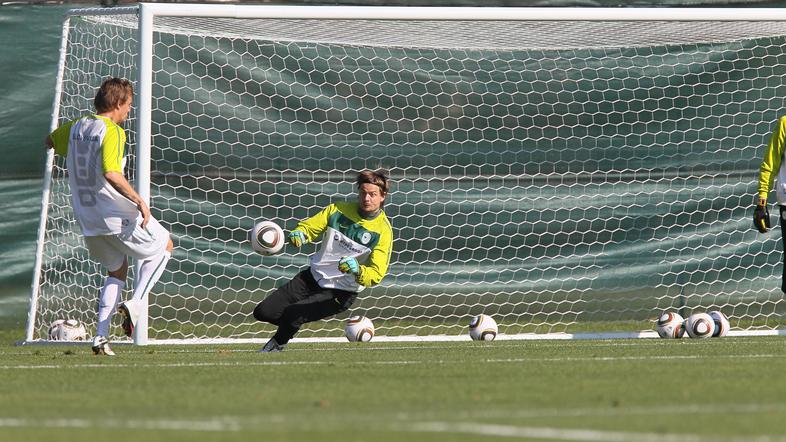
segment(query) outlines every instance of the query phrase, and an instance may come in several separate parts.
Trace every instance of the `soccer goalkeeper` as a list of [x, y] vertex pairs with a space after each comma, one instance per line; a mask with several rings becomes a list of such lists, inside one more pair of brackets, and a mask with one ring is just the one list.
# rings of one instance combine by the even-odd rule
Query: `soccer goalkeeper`
[[[779, 207], [782, 238], [785, 248], [786, 242], [784, 219], [786, 215], [786, 171], [783, 160], [786, 147], [786, 116], [779, 119], [774, 129], [764, 154], [760, 169], [757, 197], [753, 217], [754, 227], [764, 234], [771, 226], [770, 216], [767, 206], [768, 194], [772, 187], [773, 181], [777, 174], [776, 196]], [[781, 286], [782, 292], [786, 293], [786, 254], [784, 254], [784, 262]]]
[[392, 247], [392, 227], [382, 207], [389, 190], [389, 179], [383, 171], [362, 171], [357, 176], [358, 202], [339, 202], [331, 204], [314, 216], [300, 222], [288, 236], [289, 243], [297, 248], [322, 236], [321, 247], [311, 258], [311, 266], [300, 272], [291, 280], [277, 289], [256, 306], [253, 315], [258, 320], [279, 326], [276, 333], [262, 348], [261, 352], [281, 352], [287, 343], [297, 332], [303, 324], [326, 318], [347, 310], [354, 302], [359, 292], [366, 287], [379, 284], [387, 273]]

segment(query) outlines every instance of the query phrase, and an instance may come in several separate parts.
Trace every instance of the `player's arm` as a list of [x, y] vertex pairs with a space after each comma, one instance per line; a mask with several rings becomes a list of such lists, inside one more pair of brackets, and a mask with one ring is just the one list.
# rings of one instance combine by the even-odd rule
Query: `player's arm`
[[47, 136], [44, 143], [47, 149], [48, 148], [54, 149], [56, 154], [63, 156], [67, 156], [69, 139], [71, 128], [76, 120], [65, 123]]
[[111, 186], [122, 195], [134, 203], [139, 211], [143, 218], [141, 225], [144, 229], [149, 222], [151, 215], [149, 207], [130, 184], [123, 174], [123, 167], [122, 163], [126, 138], [124, 132], [120, 127], [115, 125], [107, 128], [107, 132], [102, 141], [102, 168], [104, 172], [104, 177]]
[[361, 285], [368, 287], [376, 285], [380, 283], [387, 273], [392, 250], [392, 232], [388, 230], [380, 236], [380, 240], [374, 248], [365, 264], [359, 265], [359, 271], [356, 275], [356, 281]]
[[143, 218], [141, 225], [144, 228], [150, 220], [151, 215], [149, 207], [147, 205], [133, 188], [127, 180], [121, 173], [113, 171], [104, 172], [104, 177], [110, 185], [122, 195], [134, 203], [139, 211]]
[[771, 188], [772, 183], [778, 172], [780, 167], [786, 145], [786, 116], [780, 117], [773, 132], [764, 154], [760, 169], [760, 173], [757, 193], [758, 195], [758, 205], [766, 205], [768, 194]]

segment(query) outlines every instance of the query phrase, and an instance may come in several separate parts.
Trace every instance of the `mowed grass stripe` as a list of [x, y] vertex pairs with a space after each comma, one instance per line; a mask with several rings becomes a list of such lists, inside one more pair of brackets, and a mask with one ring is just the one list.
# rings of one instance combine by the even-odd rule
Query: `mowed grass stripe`
[[[0, 365], [0, 369], [7, 370], [86, 368], [138, 368], [142, 367], [157, 368], [221, 367], [276, 366], [321, 365], [399, 365], [432, 364], [440, 365], [451, 364], [467, 364], [467, 359], [453, 360], [438, 359], [430, 360], [342, 361], [302, 361], [274, 360], [210, 362], [179, 362], [171, 363], [143, 362], [123, 363], [121, 359], [113, 358], [111, 360], [103, 359], [101, 363], [86, 363], [42, 364]], [[579, 362], [610, 362], [633, 361], [684, 360], [729, 359], [737, 359], [739, 355], [653, 355], [651, 356], [630, 356], [552, 357], [548, 358], [540, 357], [504, 358], [499, 359], [489, 358], [473, 359], [472, 363], [504, 364], [515, 363], [542, 362], [568, 363]], [[752, 354], [744, 357], [759, 359], [781, 359], [786, 358], [786, 354]], [[259, 358], [268, 358], [270, 355], [260, 355]]]
[[[598, 417], [623, 417], [633, 415], [669, 415], [730, 413], [739, 414], [774, 413], [783, 412], [785, 407], [730, 403], [726, 404], [716, 404], [710, 407], [654, 407], [620, 408], [611, 410], [583, 409], [521, 410], [512, 413], [508, 410], [482, 410], [478, 413], [460, 413], [451, 417], [454, 421], [447, 422], [419, 421], [419, 415], [406, 413], [379, 413], [363, 412], [330, 416], [332, 422], [363, 423], [387, 426], [389, 431], [401, 431], [447, 433], [460, 433], [504, 437], [527, 437], [553, 440], [649, 442], [724, 441], [786, 441], [785, 437], [767, 436], [726, 437], [722, 435], [662, 434], [584, 429], [483, 424], [478, 419], [517, 419], [555, 417], [566, 419], [579, 416]], [[273, 423], [294, 422], [308, 418], [308, 414], [295, 412], [288, 414], [274, 414], [262, 416], [223, 416], [216, 418], [185, 419], [179, 418], [124, 419], [104, 418], [30, 418], [0, 417], [0, 428], [120, 429], [207, 432], [233, 432], [263, 429]], [[407, 422], [406, 428], [396, 422]]]

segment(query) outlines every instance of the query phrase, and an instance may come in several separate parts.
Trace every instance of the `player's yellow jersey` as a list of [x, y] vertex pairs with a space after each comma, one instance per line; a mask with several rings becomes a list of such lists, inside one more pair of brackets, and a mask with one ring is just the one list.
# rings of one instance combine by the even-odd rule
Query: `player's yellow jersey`
[[[321, 287], [360, 292], [367, 286], [372, 286], [381, 282], [388, 270], [392, 249], [393, 234], [391, 225], [383, 210], [373, 219], [366, 219], [360, 216], [357, 202], [338, 202], [330, 205], [312, 217], [299, 223], [296, 228], [305, 234], [307, 241], [313, 241], [322, 235], [322, 242], [319, 250], [311, 257], [311, 273]], [[338, 269], [338, 261], [345, 256], [355, 257], [360, 265], [360, 271], [357, 276], [341, 273]]]
[[786, 117], [780, 117], [774, 129], [765, 152], [763, 158], [760, 168], [760, 173], [757, 193], [759, 198], [766, 199], [777, 174], [777, 179], [776, 194], [778, 203], [783, 205], [786, 204], [786, 169], [781, 167], [786, 148]]
[[74, 214], [85, 236], [99, 236], [119, 233], [126, 227], [134, 225], [138, 214], [136, 205], [119, 193], [104, 179], [104, 173], [111, 172], [124, 173], [126, 135], [122, 128], [106, 117], [95, 115], [89, 115], [66, 123], [51, 133], [50, 137], [56, 154], [66, 157]]

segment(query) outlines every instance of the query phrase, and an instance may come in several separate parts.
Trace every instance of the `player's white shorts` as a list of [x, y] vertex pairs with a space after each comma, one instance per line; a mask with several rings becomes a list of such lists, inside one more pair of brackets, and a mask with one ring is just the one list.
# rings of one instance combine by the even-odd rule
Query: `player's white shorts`
[[167, 230], [152, 216], [144, 229], [139, 225], [141, 217], [136, 221], [136, 228], [119, 234], [98, 236], [89, 236], [84, 238], [92, 259], [96, 260], [110, 271], [119, 270], [127, 256], [140, 260], [163, 254], [166, 249], [170, 236]]

